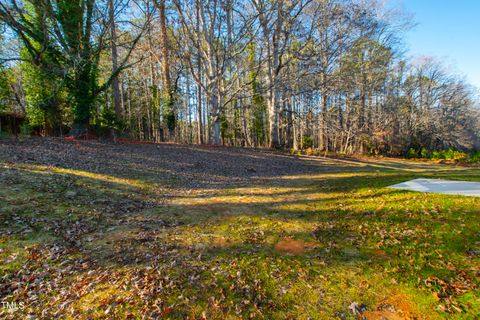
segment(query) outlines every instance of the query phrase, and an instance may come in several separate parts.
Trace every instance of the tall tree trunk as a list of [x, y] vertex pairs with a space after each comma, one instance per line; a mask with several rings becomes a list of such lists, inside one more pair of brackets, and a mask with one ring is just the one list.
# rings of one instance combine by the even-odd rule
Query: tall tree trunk
[[211, 119], [213, 131], [213, 144], [218, 145], [220, 144], [220, 121], [221, 113], [218, 93], [217, 86], [216, 82], [215, 84], [211, 94], [210, 95], [210, 104], [212, 112], [211, 115]]
[[276, 90], [275, 90], [271, 94], [268, 101], [269, 121], [269, 144], [271, 148], [276, 148], [280, 146], [279, 140], [278, 121], [277, 103], [276, 94]]
[[162, 54], [162, 58], [161, 67], [162, 71], [163, 93], [163, 99], [165, 103], [167, 115], [168, 120], [167, 121], [170, 137], [174, 134], [176, 122], [176, 116], [174, 108], [175, 104], [175, 98], [172, 84], [171, 80], [170, 69], [170, 49], [167, 30], [165, 0], [155, 0], [155, 3], [159, 11], [160, 19], [160, 42]]
[[[202, 88], [200, 84], [198, 84], [197, 87], [197, 137], [199, 145], [204, 143], [203, 134], [203, 130], [202, 125], [203, 121], [202, 110]], [[201, 74], [201, 67], [200, 63], [198, 64], [199, 74]]]
[[327, 104], [328, 98], [325, 92], [326, 91], [324, 91], [321, 96], [321, 104], [320, 127], [321, 125], [320, 132], [320, 136], [319, 145], [320, 149], [325, 150], [323, 151], [328, 151], [328, 142], [326, 126], [327, 120]]
[[[197, 52], [197, 66], [196, 66], [198, 74], [199, 80], [200, 81], [197, 85], [197, 133], [198, 137], [197, 140], [200, 145], [204, 143], [203, 125], [202, 104], [202, 86], [200, 82], [202, 82], [202, 67], [200, 55], [200, 52]], [[200, 30], [200, 13], [198, 0], [197, 0], [196, 5], [196, 22], [197, 26], [196, 27], [197, 37], [196, 42], [197, 40], [197, 48], [200, 48], [200, 36], [199, 38]]]
[[162, 69], [163, 84], [165, 92], [170, 100], [172, 97], [172, 89], [170, 75], [170, 64], [169, 47], [167, 29], [166, 23], [165, 4], [165, 0], [157, 0], [156, 2], [159, 10], [160, 18], [160, 41], [162, 53], [162, 61], [161, 65]]
[[[108, 4], [109, 6], [109, 14], [111, 34], [111, 47], [112, 69], [112, 73], [117, 72], [118, 66], [118, 58], [117, 45], [116, 43], [117, 39], [116, 30], [115, 15], [115, 11], [114, 0], [109, 0]], [[113, 100], [114, 108], [117, 121], [121, 121], [123, 117], [123, 109], [122, 111], [120, 88], [119, 84], [118, 75], [114, 77], [112, 82]]]

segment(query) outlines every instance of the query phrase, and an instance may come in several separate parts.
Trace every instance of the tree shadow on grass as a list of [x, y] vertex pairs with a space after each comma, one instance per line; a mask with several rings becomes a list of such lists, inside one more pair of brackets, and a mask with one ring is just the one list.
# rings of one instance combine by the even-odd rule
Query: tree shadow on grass
[[[104, 176], [99, 180], [97, 176], [79, 175], [75, 172], [58, 172], [50, 170], [40, 171], [31, 169], [23, 165], [11, 172], [2, 176], [4, 182], [11, 186], [20, 185], [29, 190], [19, 190], [10, 194], [25, 192], [27, 196], [37, 198], [40, 205], [30, 208], [24, 203], [25, 209], [19, 208], [22, 212], [16, 212], [15, 204], [2, 210], [11, 217], [17, 214], [29, 212], [29, 216], [34, 215], [36, 210], [44, 211], [60, 202], [66, 215], [69, 207], [78, 211], [77, 218], [81, 219], [90, 213], [96, 216], [103, 216], [105, 221], [96, 220], [96, 228], [106, 228], [133, 223], [156, 225], [155, 221], [159, 220], [159, 226], [174, 226], [177, 219], [179, 223], [194, 223], [227, 214], [246, 213], [283, 219], [295, 219], [314, 222], [343, 219], [348, 211], [361, 221], [362, 215], [367, 215], [367, 219], [373, 222], [376, 218], [370, 214], [383, 208], [393, 206], [404, 198], [418, 200], [426, 196], [419, 194], [412, 196], [408, 193], [393, 190], [368, 192], [368, 188], [375, 188], [413, 177], [409, 174], [381, 176], [376, 173], [363, 173], [359, 176], [351, 176], [341, 177], [331, 176], [316, 178], [299, 177], [283, 181], [282, 185], [284, 189], [306, 186], [302, 190], [286, 191], [269, 191], [270, 185], [264, 183], [251, 186], [253, 188], [268, 188], [264, 198], [251, 193], [231, 191], [227, 192], [215, 191], [207, 198], [188, 196], [170, 196], [176, 199], [188, 199], [178, 204], [166, 204], [163, 195], [137, 185]], [[364, 204], [373, 197], [383, 199], [381, 205], [377, 202], [369, 206], [371, 210], [363, 208]], [[162, 208], [159, 214], [143, 213], [155, 208]], [[421, 219], [408, 217], [408, 223], [421, 223]], [[402, 222], [401, 214], [396, 214], [397, 222]], [[238, 201], [243, 197], [251, 197], [245, 202]], [[55, 217], [63, 219], [61, 210]], [[167, 221], [160, 216], [168, 212]], [[425, 199], [435, 199], [440, 197], [433, 195]], [[190, 198], [199, 202], [187, 203]], [[68, 194], [71, 189], [75, 189], [75, 194]], [[19, 201], [14, 196], [12, 202]], [[135, 222], [135, 216], [141, 217]], [[359, 190], [367, 190], [362, 194]], [[446, 198], [458, 199], [454, 196]]]

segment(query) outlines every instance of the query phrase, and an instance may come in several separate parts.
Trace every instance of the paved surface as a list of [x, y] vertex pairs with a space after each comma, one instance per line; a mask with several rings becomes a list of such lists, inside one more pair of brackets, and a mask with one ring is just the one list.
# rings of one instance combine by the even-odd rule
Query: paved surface
[[480, 197], [480, 182], [455, 181], [451, 180], [429, 179], [416, 179], [405, 182], [387, 187], [396, 189], [421, 192], [459, 195]]

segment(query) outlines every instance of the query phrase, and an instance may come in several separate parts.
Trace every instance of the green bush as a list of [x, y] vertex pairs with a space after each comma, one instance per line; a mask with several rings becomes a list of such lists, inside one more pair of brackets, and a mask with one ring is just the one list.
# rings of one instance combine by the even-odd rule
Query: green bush
[[437, 160], [449, 160], [452, 156], [453, 158], [453, 151], [450, 152], [450, 150], [442, 150], [440, 151], [434, 151], [432, 155], [432, 159]]
[[431, 158], [435, 160], [442, 160], [461, 161], [465, 161], [469, 159], [469, 155], [463, 152], [458, 151], [451, 149], [447, 149], [449, 150], [436, 151], [432, 152], [432, 154]]
[[426, 159], [430, 158], [430, 155], [426, 148], [422, 148], [420, 152], [420, 157]]
[[422, 148], [418, 153], [414, 148], [410, 148], [406, 154], [406, 158], [412, 159], [419, 158], [438, 160], [447, 160], [459, 162], [480, 163], [480, 151], [477, 151], [469, 155], [469, 154], [451, 149], [438, 151], [429, 152], [426, 148]]
[[303, 149], [306, 149], [313, 148], [313, 138], [310, 136], [304, 135], [302, 138], [302, 143]]
[[451, 149], [447, 149], [449, 150], [444, 151], [444, 159], [449, 160], [454, 160], [455, 155], [455, 151]]
[[435, 160], [439, 160], [442, 159], [442, 155], [441, 152], [435, 151], [433, 151], [431, 157], [431, 158]]
[[480, 151], [476, 151], [470, 155], [468, 161], [468, 162], [473, 163], [480, 163]]
[[29, 123], [25, 122], [20, 126], [20, 133], [23, 135], [30, 136], [32, 134], [33, 130]]
[[414, 148], [410, 148], [407, 153], [406, 156], [408, 159], [412, 159], [417, 158], [417, 153], [415, 149]]

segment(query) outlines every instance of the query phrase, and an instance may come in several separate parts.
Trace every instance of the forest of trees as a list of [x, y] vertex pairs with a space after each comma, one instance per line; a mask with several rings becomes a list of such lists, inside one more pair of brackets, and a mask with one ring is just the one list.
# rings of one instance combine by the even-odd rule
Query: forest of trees
[[0, 24], [2, 31], [0, 47], [0, 111], [25, 113], [28, 121], [23, 127], [25, 131], [43, 135], [83, 135], [88, 131], [100, 136], [113, 135], [137, 140], [298, 149], [310, 147], [326, 152], [401, 155], [411, 148], [472, 150], [479, 148], [480, 120], [476, 89], [436, 59], [428, 57], [406, 58], [402, 34], [414, 24], [406, 13], [374, 0], [61, 0], [0, 0]]

